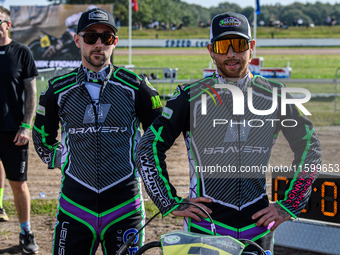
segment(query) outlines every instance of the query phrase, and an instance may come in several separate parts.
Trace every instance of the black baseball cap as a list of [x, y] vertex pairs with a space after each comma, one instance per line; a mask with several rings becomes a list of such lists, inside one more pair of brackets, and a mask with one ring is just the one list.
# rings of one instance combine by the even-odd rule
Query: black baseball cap
[[212, 43], [217, 40], [226, 35], [238, 35], [243, 37], [250, 41], [251, 39], [252, 41], [251, 34], [251, 29], [249, 23], [247, 19], [244, 15], [237, 13], [230, 12], [226, 12], [218, 15], [214, 17], [211, 23], [210, 35], [210, 39], [211, 43]]
[[113, 16], [107, 11], [103, 9], [99, 8], [95, 8], [87, 11], [82, 14], [78, 22], [77, 29], [77, 33], [78, 33], [83, 31], [92, 25], [97, 24], [104, 24], [110, 26], [113, 30], [115, 35], [117, 33], [117, 29], [115, 26], [115, 24]]

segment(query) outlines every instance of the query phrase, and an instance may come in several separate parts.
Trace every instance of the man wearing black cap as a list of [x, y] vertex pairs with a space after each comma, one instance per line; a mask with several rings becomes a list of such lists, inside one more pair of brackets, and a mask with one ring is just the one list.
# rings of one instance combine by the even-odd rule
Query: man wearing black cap
[[[248, 68], [255, 44], [251, 37], [250, 27], [247, 19], [244, 15], [228, 12], [215, 16], [212, 21], [210, 35], [211, 43], [206, 46], [217, 69], [213, 75], [193, 83], [178, 86], [172, 98], [168, 100], [161, 116], [156, 119], [144, 135], [136, 151], [136, 162], [149, 195], [165, 217], [168, 213], [186, 217], [184, 223], [188, 231], [208, 234], [212, 234], [211, 225], [202, 212], [193, 206], [181, 203], [189, 201], [200, 205], [210, 213], [215, 224], [217, 234], [231, 236], [240, 240], [245, 239], [255, 241], [270, 254], [273, 250], [273, 231], [282, 223], [292, 217], [296, 218], [306, 204], [311, 193], [311, 186], [317, 175], [308, 169], [321, 163], [321, 153], [320, 144], [311, 123], [295, 105], [289, 104], [286, 108], [286, 115], [282, 113], [280, 96], [283, 85], [258, 76], [253, 77]], [[266, 173], [272, 147], [281, 130], [294, 154], [292, 169], [295, 173], [294, 180], [287, 190], [283, 199], [270, 204], [266, 192]], [[189, 198], [185, 199], [179, 197], [169, 180], [165, 162], [165, 154], [182, 132], [187, 146], [190, 172], [190, 181]], [[246, 249], [254, 249], [249, 245]]]
[[[33, 137], [35, 148], [42, 160], [47, 163], [49, 169], [61, 168], [62, 176], [61, 190], [53, 243], [53, 254], [95, 254], [100, 242], [104, 254], [116, 254], [117, 250], [143, 225], [144, 213], [139, 179], [135, 171], [134, 151], [140, 139], [140, 123], [147, 129], [157, 115], [161, 113], [162, 106], [157, 92], [146, 79], [123, 68], [118, 68], [110, 63], [110, 57], [118, 41], [117, 32], [112, 15], [105, 10], [97, 8], [83, 13], [78, 23], [77, 32], [74, 36], [74, 41], [81, 51], [82, 65], [70, 73], [51, 79], [45, 91], [41, 93], [34, 126]], [[134, 239], [129, 252], [133, 254], [141, 245], [144, 237], [140, 234]], [[57, 140], [59, 125], [61, 125], [61, 142]]]

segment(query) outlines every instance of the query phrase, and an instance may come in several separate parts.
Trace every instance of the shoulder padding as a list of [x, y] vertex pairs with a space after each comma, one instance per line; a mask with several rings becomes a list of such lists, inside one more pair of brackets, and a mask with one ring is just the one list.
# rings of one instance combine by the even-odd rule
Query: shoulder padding
[[121, 67], [120, 67], [116, 70], [115, 70], [112, 76], [114, 78], [126, 85], [127, 85], [137, 90], [139, 89], [140, 85], [143, 80], [140, 76], [129, 70]]
[[184, 90], [186, 90], [190, 88], [191, 90], [196, 87], [208, 87], [205, 85], [214, 86], [218, 82], [217, 78], [210, 76], [199, 80], [192, 82], [188, 84], [184, 84], [183, 87]]
[[213, 89], [218, 82], [218, 79], [214, 77], [210, 76], [200, 80], [192, 82], [189, 84], [184, 84], [182, 87], [183, 90], [186, 91], [190, 90], [190, 97], [195, 97], [193, 96], [198, 95], [204, 92], [204, 90], [209, 90]]
[[75, 69], [70, 72], [65, 74], [54, 77], [51, 79], [49, 81], [50, 86], [51, 86], [56, 90], [63, 90], [64, 87], [69, 87], [69, 85], [74, 83], [76, 82], [76, 78], [78, 73], [78, 69]]
[[268, 90], [272, 91], [272, 88], [275, 87], [279, 89], [283, 87], [285, 87], [285, 85], [279, 82], [273, 81], [258, 75], [256, 75], [255, 77], [254, 75], [252, 82], [255, 88]]

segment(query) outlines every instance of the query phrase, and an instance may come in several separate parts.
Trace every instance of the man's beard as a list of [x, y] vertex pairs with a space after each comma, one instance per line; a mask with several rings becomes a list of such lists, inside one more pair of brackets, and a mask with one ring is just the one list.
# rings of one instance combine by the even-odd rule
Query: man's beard
[[[217, 62], [214, 58], [214, 61], [218, 70], [222, 73], [225, 78], [242, 78], [247, 74], [248, 70], [248, 66], [243, 59], [238, 59], [226, 60], [221, 63], [222, 62]], [[227, 66], [229, 62], [235, 63], [236, 61], [240, 66], [240, 67], [231, 71], [227, 70]]]
[[[102, 67], [108, 59], [108, 56], [107, 58], [103, 52], [102, 56], [103, 56], [100, 62], [98, 63], [96, 63], [97, 61], [91, 59], [91, 55], [94, 53], [100, 53], [103, 51], [99, 50], [94, 50], [89, 53], [89, 55], [83, 55], [84, 59], [91, 65], [95, 67]], [[92, 58], [96, 58], [94, 57], [92, 56]]]

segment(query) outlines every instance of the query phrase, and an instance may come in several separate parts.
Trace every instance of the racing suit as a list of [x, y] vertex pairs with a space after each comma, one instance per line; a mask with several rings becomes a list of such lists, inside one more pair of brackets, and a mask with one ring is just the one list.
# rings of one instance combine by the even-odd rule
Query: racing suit
[[[114, 254], [125, 241], [143, 225], [144, 213], [140, 186], [141, 182], [137, 176], [135, 169], [134, 151], [140, 139], [140, 123], [147, 129], [157, 115], [161, 114], [162, 106], [158, 93], [147, 80], [123, 68], [119, 68], [110, 64], [106, 69], [105, 79], [100, 80], [101, 86], [98, 100], [93, 100], [86, 86], [90, 75], [95, 75], [82, 66], [67, 74], [51, 79], [46, 89], [41, 94], [34, 125], [33, 138], [36, 151], [49, 169], [61, 167], [62, 176], [57, 221], [55, 228], [53, 254], [95, 254], [97, 247], [101, 243], [104, 254]], [[143, 239], [143, 233], [134, 240], [135, 246], [140, 246]], [[61, 143], [57, 140], [59, 125], [61, 125]], [[139, 247], [132, 247], [130, 253], [136, 251]], [[99, 82], [94, 77], [92, 81]]]
[[[165, 153], [172, 145], [177, 137], [182, 133], [187, 147], [190, 173], [190, 183], [189, 198], [195, 198], [201, 196], [211, 198], [213, 202], [205, 205], [212, 209], [212, 218], [216, 226], [217, 234], [231, 236], [238, 239], [247, 239], [255, 241], [263, 238], [271, 232], [264, 226], [256, 227], [256, 220], [252, 220], [250, 216], [269, 205], [266, 189], [265, 168], [268, 164], [272, 148], [279, 133], [281, 130], [295, 155], [291, 167], [295, 174], [292, 183], [286, 192], [283, 200], [276, 202], [292, 216], [296, 217], [304, 207], [311, 193], [312, 184], [316, 177], [316, 172], [310, 171], [304, 167], [321, 163], [321, 151], [318, 138], [309, 120], [293, 105], [286, 105], [286, 115], [281, 114], [281, 90], [285, 85], [271, 81], [259, 76], [252, 77], [251, 73], [236, 83], [232, 84], [240, 89], [241, 94], [235, 102], [230, 90], [223, 88], [216, 88], [215, 84], [226, 84], [226, 81], [216, 73], [211, 76], [190, 84], [181, 85], [177, 87], [172, 98], [168, 100], [161, 116], [157, 118], [144, 135], [136, 151], [136, 162], [146, 187], [147, 192], [164, 216], [168, 214], [175, 209], [174, 203], [182, 202], [182, 198], [177, 195], [174, 186], [170, 183], [165, 160]], [[206, 219], [199, 222], [189, 218], [184, 221], [185, 227], [188, 231], [212, 234], [210, 224]], [[264, 115], [255, 114], [249, 108], [247, 103], [250, 89], [252, 89], [252, 105], [257, 110], [265, 110], [270, 109], [274, 103], [274, 97], [277, 102], [271, 113]], [[242, 96], [244, 97], [244, 114], [236, 114], [233, 106], [238, 104]], [[277, 89], [277, 96], [272, 92]]]

